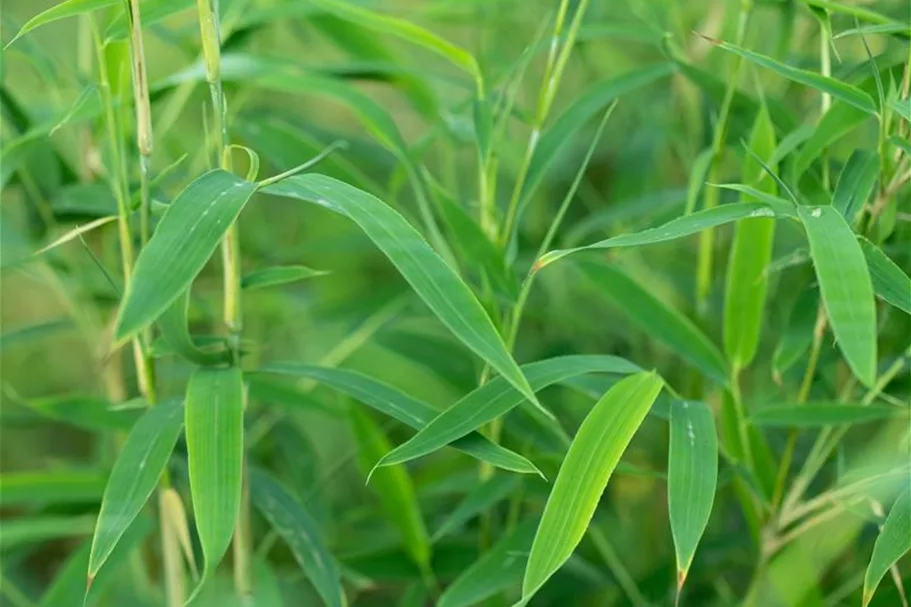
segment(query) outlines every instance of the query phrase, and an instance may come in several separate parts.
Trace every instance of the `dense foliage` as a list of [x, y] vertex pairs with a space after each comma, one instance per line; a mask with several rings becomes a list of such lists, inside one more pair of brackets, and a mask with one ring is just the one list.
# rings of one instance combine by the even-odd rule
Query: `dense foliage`
[[794, 607], [903, 604], [911, 573], [911, 318], [911, 10], [906, 0], [659, 0], [307, 0], [6, 0], [2, 17], [2, 429], [0, 481], [0, 604], [18, 607], [88, 605], [560, 606], [663, 605]]

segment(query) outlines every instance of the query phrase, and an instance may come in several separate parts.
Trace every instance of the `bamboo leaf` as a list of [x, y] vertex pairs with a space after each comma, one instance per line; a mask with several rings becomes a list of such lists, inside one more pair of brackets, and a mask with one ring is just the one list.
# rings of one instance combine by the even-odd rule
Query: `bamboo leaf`
[[800, 178], [824, 152], [829, 147], [859, 127], [870, 119], [870, 115], [847, 103], [835, 102], [824, 115], [808, 139], [801, 147], [791, 167], [794, 183], [798, 182]]
[[482, 554], [480, 558], [459, 575], [446, 589], [440, 597], [437, 607], [473, 607], [480, 604], [489, 597], [519, 582], [526, 563], [526, 555], [531, 547], [535, 532], [535, 521], [531, 520], [521, 524]]
[[88, 577], [90, 583], [114, 549], [118, 542], [149, 499], [166, 467], [182, 428], [184, 411], [181, 401], [171, 401], [148, 409], [136, 423], [124, 443], [111, 471], [104, 493], [93, 539], [88, 569]]
[[718, 47], [733, 53], [754, 64], [771, 70], [787, 79], [828, 94], [870, 114], [876, 114], [876, 106], [872, 98], [864, 91], [854, 86], [817, 73], [797, 68], [780, 62], [771, 57], [720, 40], [708, 39]]
[[854, 224], [872, 192], [878, 175], [879, 165], [879, 159], [877, 154], [863, 150], [856, 150], [849, 158], [839, 177], [833, 197], [832, 204], [845, 218], [849, 225]]
[[439, 526], [432, 538], [435, 542], [480, 513], [490, 510], [495, 505], [512, 494], [520, 488], [522, 482], [521, 477], [499, 475], [495, 475], [479, 485], [466, 495], [464, 499], [458, 504]]
[[200, 177], [191, 184], [171, 203], [146, 247], [141, 251], [118, 314], [114, 338], [125, 340], [160, 316], [176, 300], [185, 292], [211, 256], [227, 230], [255, 191], [256, 186], [223, 170], [213, 170]]
[[[398, 527], [408, 554], [423, 571], [429, 571], [431, 552], [430, 542], [417, 500], [411, 480], [403, 466], [397, 466], [374, 471], [368, 477], [368, 481], [375, 488], [387, 517]], [[363, 472], [368, 473], [373, 462], [390, 448], [387, 438], [366, 413], [353, 408], [351, 412], [351, 420], [359, 447], [358, 457]]]
[[311, 582], [327, 607], [345, 607], [346, 603], [338, 565], [328, 548], [317, 523], [303, 505], [275, 480], [261, 470], [253, 468], [250, 475], [251, 497], [256, 507], [285, 542], [304, 573]]
[[616, 465], [662, 388], [662, 380], [654, 373], [640, 373], [623, 379], [610, 389], [596, 404], [581, 425], [566, 455], [549, 497], [531, 549], [522, 586], [522, 604], [526, 604], [544, 584], [568, 559], [585, 534], [603, 492]]
[[897, 417], [908, 413], [893, 407], [850, 405], [833, 402], [811, 402], [803, 404], [776, 405], [759, 408], [751, 415], [750, 420], [755, 426], [802, 428], [818, 428], [834, 425], [868, 423]]
[[[384, 456], [375, 466], [380, 467], [403, 463], [433, 452], [497, 419], [525, 401], [524, 397], [500, 377], [473, 391], [434, 418], [412, 438]], [[638, 367], [622, 358], [607, 356], [564, 356], [524, 365], [522, 369], [533, 389], [537, 391], [566, 379], [589, 373], [608, 373], [627, 374], [641, 371]]]
[[[362, 403], [415, 429], [422, 429], [439, 413], [436, 409], [370, 377], [349, 370], [280, 362], [267, 365], [259, 369], [258, 373], [274, 373], [311, 379], [339, 390]], [[456, 441], [452, 446], [480, 460], [499, 468], [527, 474], [541, 474], [539, 470], [525, 458], [490, 441], [476, 432]]]
[[609, 300], [621, 310], [632, 323], [658, 341], [663, 343], [714, 380], [724, 385], [728, 380], [729, 375], [724, 358], [718, 349], [689, 319], [648, 292], [621, 270], [599, 263], [585, 261], [577, 264], [582, 273], [596, 289], [598, 293]]
[[93, 517], [86, 515], [53, 515], [41, 514], [14, 518], [5, 518], [0, 521], [0, 551], [6, 551], [24, 546], [68, 538], [74, 538], [91, 535], [94, 524]]
[[798, 212], [806, 231], [825, 309], [839, 346], [853, 372], [864, 385], [872, 386], [876, 379], [876, 314], [872, 283], [864, 254], [850, 227], [840, 213], [831, 206], [812, 207], [800, 206]]
[[911, 489], [905, 489], [895, 501], [875, 542], [872, 555], [864, 576], [863, 597], [863, 603], [864, 607], [869, 604], [877, 587], [886, 573], [900, 558], [911, 550]]
[[33, 30], [44, 25], [66, 18], [86, 13], [117, 4], [120, 0], [65, 0], [44, 11], [27, 21], [5, 47], [7, 48], [20, 37]]
[[672, 405], [670, 411], [670, 443], [668, 459], [668, 508], [677, 561], [678, 594], [688, 573], [699, 542], [709, 521], [715, 496], [717, 477], [718, 445], [713, 413], [706, 404], [695, 401], [681, 401]]
[[52, 242], [35, 252], [35, 255], [40, 255], [72, 240], [94, 229], [116, 220], [118, 216], [107, 216], [92, 221], [86, 224], [79, 226], [70, 230]]
[[906, 121], [911, 123], [911, 98], [907, 99], [893, 99], [890, 103], [890, 107]]
[[[647, 229], [640, 232], [620, 235], [588, 245], [576, 248], [550, 251], [536, 261], [536, 270], [567, 256], [580, 251], [606, 249], [646, 245], [670, 241], [729, 223], [748, 218], [772, 217], [779, 218], [796, 218], [793, 206], [781, 198], [773, 201], [736, 203], [723, 205], [680, 217], [658, 227]], [[757, 194], [757, 190], [743, 190], [752, 195]]]
[[[143, 0], [141, 9], [142, 25], [146, 28], [171, 16], [191, 8], [194, 4], [192, 0]], [[127, 10], [118, 14], [111, 20], [104, 33], [105, 41], [128, 38], [130, 31], [130, 27]]]
[[305, 266], [297, 265], [290, 265], [288, 266], [276, 266], [255, 271], [243, 277], [241, 286], [245, 289], [250, 290], [285, 284], [329, 274], [327, 271], [314, 270]]
[[202, 366], [213, 365], [230, 361], [231, 354], [224, 344], [220, 344], [220, 348], [203, 348], [195, 342], [189, 332], [188, 319], [188, 309], [190, 297], [189, 288], [184, 294], [178, 297], [158, 319], [158, 324], [163, 338], [176, 354], [191, 362]]
[[226, 368], [201, 368], [196, 370], [190, 378], [187, 386], [185, 412], [186, 437], [190, 487], [195, 521], [204, 558], [203, 574], [191, 596], [191, 602], [214, 572], [231, 542], [240, 505], [244, 446], [243, 441], [243, 417], [244, 401], [242, 372], [236, 367]]
[[[740, 369], [749, 365], [755, 357], [760, 337], [768, 283], [768, 277], [765, 270], [770, 261], [774, 242], [775, 222], [773, 218], [756, 218], [737, 222], [728, 264], [723, 326], [724, 348], [728, 358], [735, 369]], [[746, 156], [742, 170], [742, 178], [745, 183], [753, 184], [763, 192], [775, 194], [777, 189], [774, 181], [766, 173], [756, 158], [768, 161], [775, 151], [776, 143], [774, 127], [764, 104], [754, 124], [749, 146], [752, 153]], [[742, 202], [751, 202], [751, 196], [745, 195]]]
[[41, 470], [23, 472], [9, 472], [0, 474], [0, 506], [31, 504], [46, 505], [61, 504], [96, 503], [101, 500], [105, 488], [106, 474], [102, 471], [71, 469]]
[[876, 295], [889, 304], [911, 315], [911, 278], [878, 247], [862, 235], [859, 239], [867, 264]]
[[542, 409], [528, 383], [510, 354], [486, 312], [471, 291], [407, 221], [394, 210], [375, 197], [354, 187], [322, 175], [310, 174], [290, 178], [266, 189], [268, 193], [310, 201], [352, 219], [392, 262], [420, 297], [445, 325], [467, 346], [487, 362], [522, 393], [536, 406]]
[[772, 362], [773, 376], [778, 385], [782, 383], [784, 373], [790, 369], [808, 349], [813, 339], [813, 329], [816, 322], [818, 306], [818, 294], [816, 290], [807, 289], [798, 299], [790, 312], [788, 319], [774, 353]]

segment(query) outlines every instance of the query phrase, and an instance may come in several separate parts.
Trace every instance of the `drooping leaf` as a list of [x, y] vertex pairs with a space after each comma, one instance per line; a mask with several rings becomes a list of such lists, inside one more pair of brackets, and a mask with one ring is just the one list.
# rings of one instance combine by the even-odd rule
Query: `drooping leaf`
[[290, 178], [266, 189], [268, 193], [300, 199], [317, 204], [352, 219], [383, 252], [397, 268], [419, 296], [456, 337], [487, 362], [529, 399], [535, 406], [540, 406], [526, 379], [509, 353], [488, 315], [470, 290], [444, 261], [433, 251], [416, 230], [395, 211], [375, 197], [354, 187], [322, 175], [309, 174]]
[[670, 443], [668, 459], [668, 510], [677, 557], [678, 593], [686, 578], [699, 542], [709, 521], [715, 496], [717, 477], [718, 446], [713, 413], [706, 404], [696, 401], [681, 401], [671, 406], [670, 425]]
[[895, 501], [876, 540], [871, 558], [865, 573], [863, 591], [863, 603], [864, 607], [869, 604], [877, 587], [886, 573], [900, 558], [911, 550], [911, 489], [906, 489]]
[[433, 541], [435, 542], [480, 513], [485, 512], [520, 488], [521, 484], [521, 477], [498, 474], [480, 484], [470, 492], [464, 498], [449, 514], [433, 534]]
[[347, 604], [341, 582], [341, 576], [337, 562], [330, 552], [318, 525], [302, 504], [289, 493], [284, 487], [262, 470], [254, 468], [250, 472], [251, 497], [256, 507], [285, 542], [304, 573], [309, 579], [327, 607], [343, 607]]
[[[193, 0], [143, 0], [141, 7], [142, 26], [146, 28], [184, 10], [192, 8], [194, 4]], [[104, 39], [109, 40], [116, 40], [128, 37], [130, 32], [130, 26], [128, 16], [128, 11], [122, 11], [111, 20], [104, 32]]]
[[[765, 270], [771, 258], [774, 240], [775, 222], [774, 218], [756, 218], [740, 221], [736, 225], [727, 271], [724, 314], [724, 349], [732, 365], [738, 369], [748, 366], [755, 356], [759, 341], [766, 299], [768, 280]], [[774, 152], [776, 144], [774, 128], [764, 104], [755, 122], [749, 145], [751, 153], [746, 156], [742, 170], [742, 180], [767, 193], [775, 194], [778, 188], [756, 158], [767, 162]], [[746, 195], [742, 200], [749, 203], [752, 198]]]
[[[345, 393], [358, 401], [415, 429], [422, 429], [439, 413], [436, 409], [370, 377], [349, 370], [294, 363], [273, 363], [260, 368], [258, 372], [289, 375], [311, 379]], [[525, 458], [489, 441], [485, 436], [475, 433], [456, 441], [452, 446], [480, 460], [499, 468], [527, 474], [540, 474], [539, 470]]]
[[[413, 437], [386, 455], [377, 463], [378, 467], [403, 463], [432, 452], [480, 428], [489, 422], [500, 417], [525, 401], [524, 397], [500, 377], [473, 391], [434, 418]], [[566, 379], [589, 373], [606, 373], [629, 374], [640, 370], [637, 366], [621, 358], [609, 356], [564, 356], [525, 365], [521, 368], [535, 391]]]
[[33, 30], [44, 25], [66, 18], [83, 14], [117, 4], [119, 0], [65, 0], [58, 3], [27, 21], [6, 46], [8, 47], [20, 37]]
[[190, 293], [189, 289], [179, 297], [159, 316], [158, 323], [162, 337], [176, 354], [191, 362], [204, 366], [228, 362], [231, 356], [230, 352], [223, 343], [218, 347], [204, 347], [196, 343], [189, 331], [188, 318], [188, 310], [190, 298]]
[[297, 265], [290, 265], [288, 266], [277, 266], [258, 270], [244, 276], [242, 280], [242, 288], [249, 290], [290, 283], [324, 275], [329, 273], [325, 271], [315, 270], [305, 266]]
[[864, 237], [860, 237], [859, 239], [869, 270], [874, 290], [877, 296], [891, 305], [911, 315], [911, 278], [878, 247]]
[[833, 197], [832, 204], [845, 218], [849, 225], [853, 225], [873, 190], [879, 170], [879, 159], [877, 154], [862, 150], [856, 150], [849, 158], [839, 177]]
[[184, 409], [180, 401], [171, 401], [149, 408], [136, 423], [123, 445], [113, 467], [105, 489], [94, 535], [88, 569], [88, 575], [90, 582], [108, 558], [123, 535], [149, 499], [166, 467], [182, 428]]
[[243, 378], [239, 368], [198, 368], [190, 378], [187, 386], [185, 408], [185, 427], [189, 476], [194, 516], [204, 559], [203, 574], [190, 599], [195, 596], [214, 572], [231, 542], [240, 506], [244, 446], [243, 415], [244, 411]]
[[806, 231], [820, 289], [828, 318], [839, 346], [854, 374], [867, 386], [872, 386], [876, 379], [876, 312], [870, 273], [860, 245], [844, 218], [833, 206], [812, 207], [800, 206], [798, 212]]
[[428, 570], [431, 554], [430, 541], [417, 500], [412, 482], [403, 466], [391, 467], [370, 472], [371, 463], [390, 448], [388, 439], [365, 412], [353, 408], [350, 413], [353, 429], [359, 445], [358, 457], [361, 468], [365, 474], [369, 472], [369, 483], [376, 491], [388, 519], [394, 523], [398, 528], [408, 554], [422, 570]]
[[86, 224], [77, 227], [67, 232], [47, 245], [36, 251], [35, 255], [40, 255], [72, 240], [90, 231], [116, 220], [118, 216], [107, 216], [92, 221]]
[[581, 425], [568, 451], [549, 497], [532, 546], [522, 585], [522, 604], [526, 604], [544, 584], [568, 559], [585, 534], [603, 492], [616, 465], [662, 388], [662, 380], [655, 373], [639, 373], [623, 379], [610, 389], [596, 404]]
[[152, 322], [188, 289], [193, 280], [205, 265], [226, 232], [256, 189], [256, 185], [222, 170], [213, 170], [201, 176], [180, 193], [167, 209], [148, 244], [140, 253], [118, 314], [115, 336], [117, 340], [124, 340]]
[[810, 136], [801, 147], [791, 167], [794, 182], [798, 182], [800, 178], [829, 147], [859, 127], [871, 118], [869, 114], [847, 103], [835, 102], [824, 115]]
[[907, 413], [895, 407], [853, 405], [825, 402], [811, 402], [800, 404], [776, 405], [759, 408], [749, 417], [752, 424], [759, 426], [801, 428], [818, 428], [831, 425], [868, 423], [896, 417]]

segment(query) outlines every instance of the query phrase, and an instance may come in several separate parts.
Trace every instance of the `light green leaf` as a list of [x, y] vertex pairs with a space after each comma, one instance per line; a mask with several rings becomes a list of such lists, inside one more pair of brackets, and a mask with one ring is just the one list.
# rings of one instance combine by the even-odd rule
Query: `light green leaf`
[[[141, 7], [141, 14], [142, 26], [146, 28], [171, 16], [195, 6], [193, 0], [142, 0]], [[104, 33], [104, 39], [109, 40], [115, 40], [127, 38], [130, 32], [130, 26], [128, 16], [128, 11], [122, 11], [113, 18]]]
[[489, 317], [472, 292], [408, 222], [394, 210], [375, 197], [352, 186], [322, 175], [309, 174], [290, 178], [266, 189], [268, 193], [300, 199], [317, 204], [352, 219], [392, 262], [421, 298], [456, 337], [488, 363], [538, 407], [542, 409], [528, 383], [510, 354]]
[[870, 114], [876, 114], [876, 106], [872, 98], [864, 91], [854, 86], [817, 73], [797, 68], [780, 62], [771, 57], [723, 41], [709, 40], [718, 47], [735, 54], [755, 64], [773, 71], [787, 79], [810, 87], [844, 101]]
[[10, 328], [0, 334], [0, 351], [41, 340], [73, 328], [74, 324], [71, 318], [60, 318], [52, 320]]
[[531, 547], [535, 532], [535, 520], [524, 522], [481, 554], [480, 558], [459, 575], [446, 589], [440, 597], [437, 607], [474, 607], [483, 603], [485, 599], [519, 582], [526, 562], [526, 555]]
[[847, 103], [835, 102], [823, 116], [809, 138], [801, 147], [790, 169], [794, 183], [798, 182], [802, 176], [822, 154], [825, 150], [870, 119], [870, 115]]
[[187, 360], [202, 366], [213, 365], [230, 361], [231, 352], [221, 343], [219, 348], [203, 348], [195, 342], [189, 332], [188, 319], [188, 309], [190, 297], [189, 288], [185, 293], [177, 298], [158, 319], [158, 324], [163, 338], [175, 353]]
[[[775, 221], [772, 217], [742, 220], [736, 224], [727, 270], [724, 311], [723, 340], [725, 352], [733, 367], [739, 369], [749, 366], [755, 356], [759, 341], [766, 299], [768, 280], [765, 270], [770, 261], [774, 242]], [[765, 193], [775, 194], [777, 190], [776, 184], [755, 157], [767, 162], [775, 151], [776, 143], [774, 127], [764, 104], [755, 122], [749, 145], [752, 154], [747, 154], [742, 169], [743, 182], [753, 185]], [[751, 202], [751, 196], [745, 195], [742, 202]]]
[[44, 416], [94, 432], [107, 432], [113, 430], [125, 430], [131, 427], [136, 417], [129, 412], [113, 410], [111, 403], [104, 399], [90, 396], [71, 395], [65, 396], [40, 398], [27, 401], [29, 407]]
[[677, 560], [678, 593], [683, 586], [699, 542], [709, 521], [714, 501], [717, 482], [718, 450], [716, 430], [712, 411], [706, 404], [695, 401], [681, 401], [673, 404], [670, 409], [670, 442], [668, 460], [668, 507]]
[[881, 24], [894, 22], [891, 18], [863, 6], [859, 6], [851, 4], [845, 4], [828, 0], [803, 0], [807, 5], [827, 10], [835, 13], [847, 15], [858, 19], [864, 21]]
[[68, 231], [64, 234], [47, 245], [36, 251], [35, 255], [40, 255], [72, 240], [94, 229], [102, 226], [113, 221], [117, 220], [117, 216], [108, 216], [94, 220], [90, 222], [74, 228]]
[[549, 497], [531, 549], [522, 586], [522, 604], [526, 604], [544, 584], [568, 559], [585, 534], [602, 494], [617, 463], [660, 392], [663, 384], [661, 378], [654, 373], [640, 373], [623, 379], [610, 389], [596, 404], [581, 425], [566, 455]]
[[853, 233], [844, 218], [833, 206], [812, 207], [798, 206], [798, 212], [806, 231], [825, 309], [839, 346], [853, 372], [864, 385], [872, 386], [876, 379], [876, 312], [871, 278], [863, 252]]
[[858, 35], [885, 34], [901, 34], [905, 37], [911, 37], [911, 26], [896, 22], [891, 23], [883, 23], [875, 25], [863, 26], [844, 30], [833, 36], [833, 40], [840, 39], [846, 37]]
[[906, 489], [895, 501], [875, 542], [872, 555], [864, 576], [863, 603], [864, 607], [869, 604], [877, 587], [886, 573], [900, 558], [911, 550], [911, 489]]
[[[747, 218], [769, 217], [782, 218], [796, 218], [793, 205], [782, 199], [776, 198], [763, 202], [750, 202], [727, 204], [680, 217], [657, 227], [634, 233], [621, 235], [588, 245], [576, 248], [551, 251], [542, 256], [536, 263], [536, 268], [540, 269], [547, 265], [574, 253], [582, 251], [646, 245], [669, 241], [697, 233], [704, 230]], [[754, 196], [759, 191], [743, 189]], [[733, 189], [742, 189], [738, 187], [729, 186]]]
[[651, 294], [621, 270], [600, 263], [584, 261], [577, 264], [583, 274], [597, 290], [602, 295], [623, 311], [627, 319], [656, 340], [665, 344], [680, 356], [723, 385], [728, 381], [729, 375], [724, 357], [713, 343], [686, 317]]
[[480, 484], [471, 491], [465, 497], [449, 514], [433, 535], [433, 541], [435, 542], [480, 513], [488, 511], [495, 505], [519, 489], [522, 482], [521, 477], [499, 474], [492, 477]]
[[288, 266], [276, 266], [255, 271], [243, 277], [242, 282], [242, 288], [249, 290], [285, 284], [329, 274], [327, 271], [314, 270], [305, 266], [297, 265], [290, 265]]
[[105, 488], [106, 474], [100, 471], [63, 468], [58, 470], [46, 470], [22, 472], [11, 472], [0, 474], [0, 506], [31, 504], [45, 505], [89, 503], [96, 503], [100, 501]]
[[278, 482], [263, 471], [255, 468], [250, 472], [251, 496], [253, 502], [276, 532], [283, 538], [301, 569], [313, 585], [327, 607], [343, 607], [347, 604], [341, 582], [341, 577], [337, 562], [329, 551], [325, 540], [317, 523], [301, 503]]
[[[429, 570], [431, 551], [430, 542], [417, 500], [411, 480], [403, 466], [396, 466], [373, 471], [368, 478], [371, 485], [375, 488], [387, 517], [398, 527], [407, 551], [416, 564], [424, 571]], [[358, 456], [362, 470], [367, 474], [373, 461], [389, 450], [390, 446], [387, 438], [366, 413], [352, 408], [351, 419], [359, 448]]]
[[24, 517], [0, 519], [0, 550], [5, 551], [18, 547], [66, 538], [74, 538], [90, 535], [94, 525], [94, 517], [87, 515], [32, 515]]
[[[257, 372], [284, 374], [311, 379], [341, 391], [362, 403], [415, 429], [421, 429], [437, 416], [438, 410], [387, 385], [364, 375], [349, 370], [282, 362], [265, 365]], [[533, 464], [523, 457], [489, 441], [485, 436], [475, 433], [456, 441], [452, 446], [480, 460], [499, 468], [527, 474], [542, 474]]]
[[800, 296], [791, 311], [774, 353], [772, 362], [773, 376], [776, 382], [781, 384], [783, 380], [783, 374], [789, 370], [807, 350], [812, 342], [814, 325], [816, 321], [818, 306], [818, 292], [814, 289], [807, 289]]
[[890, 103], [890, 107], [906, 121], [911, 123], [911, 99], [893, 99]]
[[911, 278], [879, 248], [866, 238], [861, 236], [859, 240], [866, 260], [876, 295], [889, 304], [911, 315]]
[[[489, 422], [504, 415], [524, 401], [524, 397], [500, 377], [471, 392], [437, 416], [408, 441], [386, 455], [377, 463], [377, 467], [400, 464], [430, 453], [480, 428]], [[589, 373], [610, 373], [627, 374], [641, 371], [638, 367], [622, 358], [610, 356], [564, 356], [524, 365], [522, 369], [532, 387], [536, 391], [569, 378]]]
[[180, 401], [172, 401], [149, 408], [136, 423], [125, 441], [115, 462], [105, 489], [94, 535], [88, 569], [88, 576], [90, 582], [111, 554], [120, 539], [146, 504], [167, 465], [182, 428], [184, 409]]
[[86, 13], [117, 4], [120, 0], [64, 0], [27, 21], [6, 46], [7, 48], [23, 35], [37, 28], [58, 20]]
[[167, 209], [147, 246], [143, 248], [138, 258], [117, 319], [115, 338], [122, 341], [152, 322], [186, 291], [213, 253], [227, 230], [255, 191], [256, 186], [223, 170], [213, 170], [201, 176], [180, 193]]
[[903, 410], [893, 407], [849, 405], [835, 402], [811, 402], [803, 404], [776, 405], [759, 408], [751, 415], [750, 422], [757, 426], [801, 428], [818, 428], [831, 425], [868, 423], [908, 414]]
[[854, 225], [859, 214], [863, 209], [874, 188], [879, 169], [879, 158], [877, 154], [866, 150], [855, 150], [849, 158], [839, 177], [833, 197], [832, 204], [845, 218], [849, 225]]
[[190, 598], [193, 599], [214, 572], [231, 542], [240, 506], [244, 444], [244, 415], [243, 378], [239, 367], [225, 368], [198, 368], [189, 379], [186, 394], [185, 428], [190, 487], [195, 521], [204, 558], [203, 574]]

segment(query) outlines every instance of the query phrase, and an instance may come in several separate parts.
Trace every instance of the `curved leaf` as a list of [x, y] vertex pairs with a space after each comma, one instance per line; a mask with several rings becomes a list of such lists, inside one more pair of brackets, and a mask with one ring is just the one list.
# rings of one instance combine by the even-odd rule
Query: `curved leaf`
[[812, 402], [801, 404], [777, 405], [760, 408], [749, 417], [752, 424], [759, 426], [801, 428], [818, 428], [834, 425], [867, 423], [896, 417], [907, 413], [895, 407], [848, 405], [839, 403]]
[[316, 270], [300, 265], [290, 265], [288, 266], [277, 266], [263, 269], [252, 272], [244, 276], [242, 280], [242, 288], [250, 290], [279, 285], [295, 282], [328, 274], [327, 271]]
[[8, 47], [19, 38], [30, 31], [58, 20], [86, 13], [117, 4], [120, 0], [66, 0], [60, 2], [27, 21], [5, 47]]
[[521, 477], [500, 475], [495, 475], [473, 489], [447, 516], [437, 529], [432, 538], [434, 542], [438, 540], [477, 515], [488, 510], [520, 488], [522, 482]]
[[231, 353], [222, 343], [221, 349], [208, 349], [200, 347], [193, 339], [189, 332], [188, 319], [188, 309], [190, 297], [189, 288], [184, 294], [178, 297], [158, 319], [158, 325], [161, 330], [161, 335], [174, 352], [187, 360], [202, 366], [222, 363], [230, 361]]
[[849, 225], [853, 225], [873, 190], [879, 170], [879, 158], [877, 154], [863, 150], [855, 150], [849, 158], [840, 175], [833, 196], [832, 204], [845, 218]]
[[863, 591], [863, 606], [868, 605], [878, 585], [888, 570], [905, 554], [911, 550], [911, 489], [906, 489], [895, 501], [875, 542], [872, 556], [865, 573]]
[[869, 270], [874, 290], [879, 297], [891, 305], [911, 315], [911, 278], [877, 246], [864, 237], [859, 237], [860, 242]]

